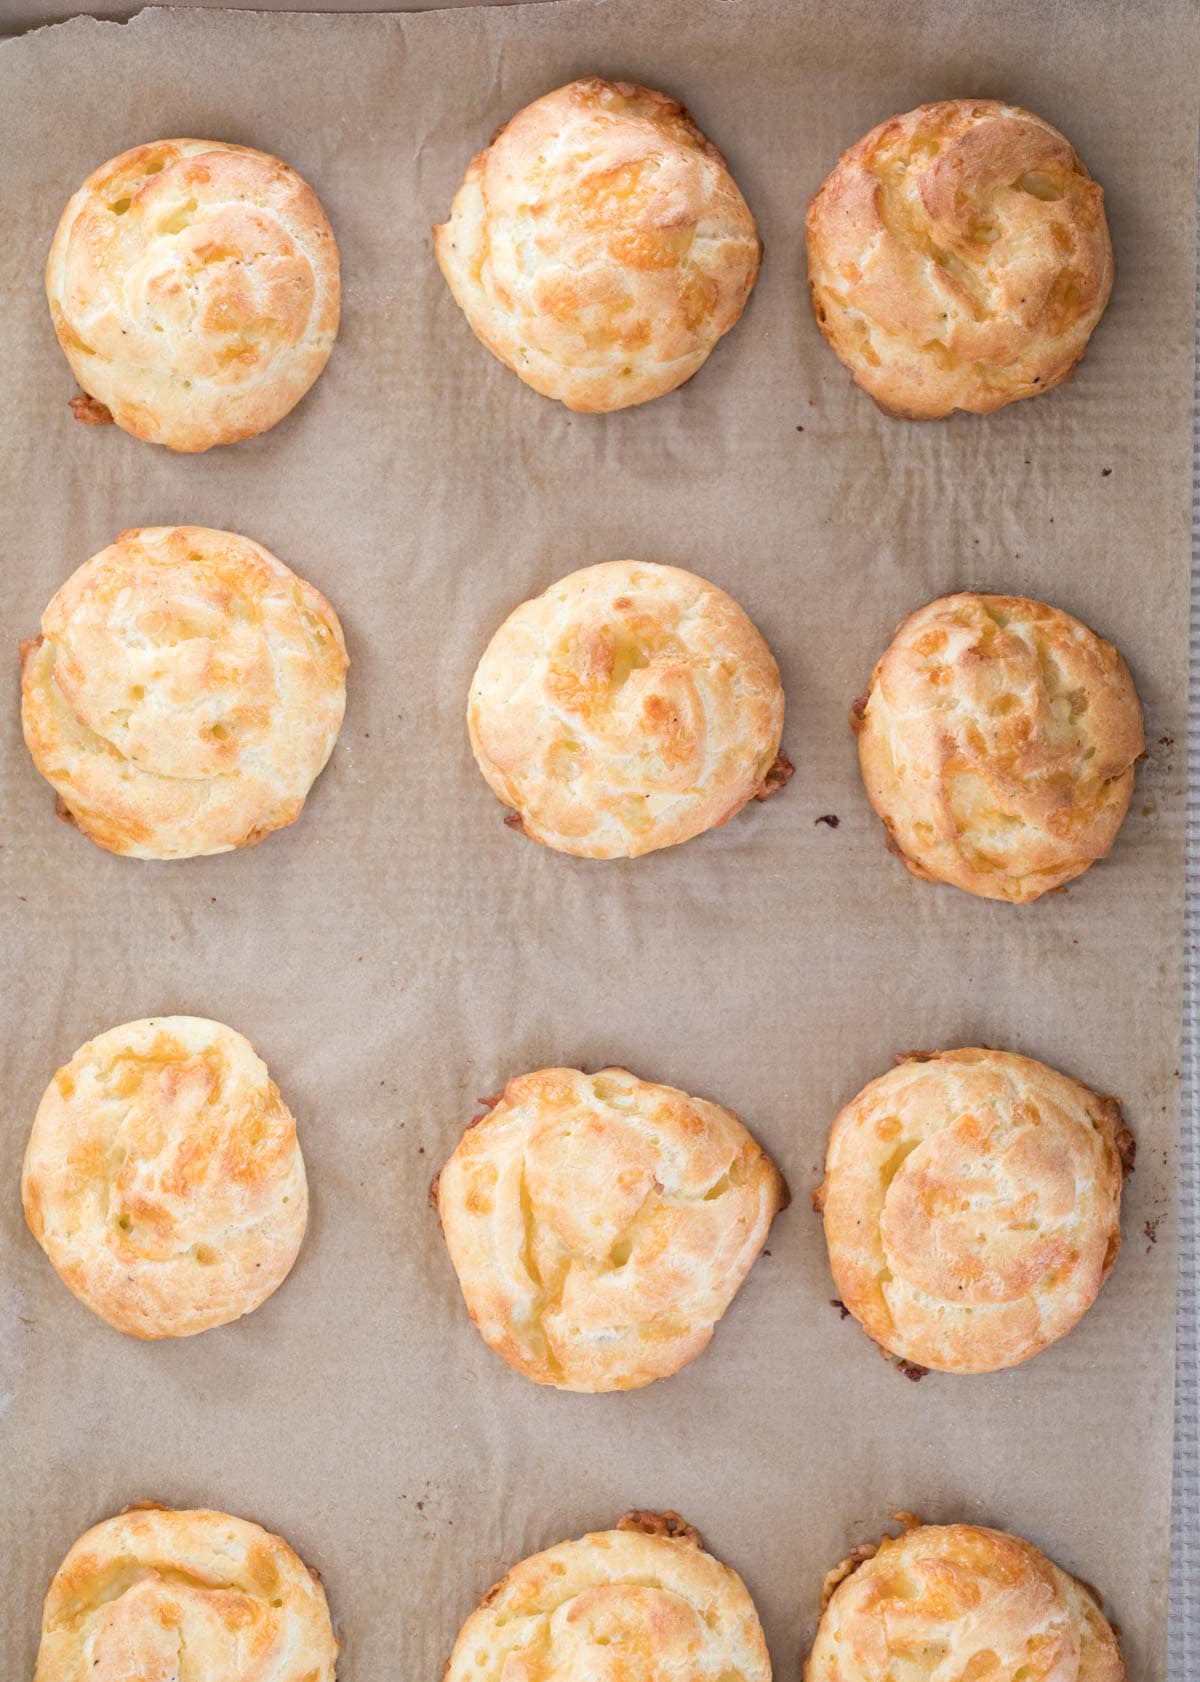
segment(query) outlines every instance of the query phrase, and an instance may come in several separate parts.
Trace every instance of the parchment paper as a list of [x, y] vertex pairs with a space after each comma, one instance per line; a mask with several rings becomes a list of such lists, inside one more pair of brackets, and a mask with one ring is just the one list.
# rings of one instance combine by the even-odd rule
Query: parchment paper
[[[146, 12], [125, 27], [79, 20], [0, 47], [0, 137], [6, 214], [0, 248], [0, 540], [11, 681], [5, 726], [6, 1119], [0, 1151], [0, 1483], [5, 1675], [31, 1675], [45, 1581], [83, 1528], [139, 1497], [225, 1508], [279, 1529], [324, 1575], [343, 1645], [342, 1682], [432, 1681], [477, 1596], [518, 1557], [641, 1506], [679, 1508], [748, 1580], [780, 1678], [796, 1677], [826, 1569], [900, 1506], [1014, 1528], [1098, 1586], [1120, 1626], [1133, 1682], [1163, 1676], [1170, 1474], [1198, 15], [1189, 4], [816, 4], [814, 0], [582, 0], [391, 18]], [[18, 739], [15, 647], [67, 573], [129, 525], [173, 521], [239, 528], [268, 545], [338, 605], [353, 654], [346, 728], [299, 824], [246, 854], [158, 866], [106, 856], [60, 822]], [[587, 1398], [540, 1390], [506, 1369], [470, 1327], [425, 1193], [475, 1104], [512, 1074], [551, 1062], [618, 1063], [733, 1105], [784, 1168], [796, 1197], [706, 1355], [681, 1375], [634, 1395]], [[1116, 1274], [1076, 1333], [1025, 1367], [993, 1377], [906, 1382], [834, 1308], [820, 1226], [806, 1206], [835, 1109], [902, 1050], [982, 1041], [1040, 1056], [1121, 1097], [1141, 1145]], [[745, 319], [683, 392], [613, 417], [575, 417], [524, 388], [474, 341], [433, 264], [430, 238], [473, 151], [521, 104], [572, 76], [598, 70], [679, 94], [729, 158], [766, 239], [766, 265]], [[802, 211], [839, 151], [888, 113], [963, 91], [1012, 98], [1062, 126], [1106, 187], [1119, 271], [1113, 302], [1079, 374], [1061, 391], [988, 418], [914, 426], [881, 418], [818, 339], [803, 290]], [[785, 743], [799, 769], [787, 792], [708, 837], [631, 864], [574, 862], [513, 835], [470, 760], [462, 716], [472, 664], [505, 612], [573, 567], [628, 555], [690, 566], [734, 592], [777, 651], [790, 701]], [[40, 287], [43, 256], [63, 202], [89, 169], [131, 143], [189, 132], [247, 142], [285, 155], [320, 193], [342, 245], [343, 329], [328, 370], [301, 408], [263, 439], [187, 459], [76, 422]], [[83, 1039], [119, 1021], [169, 1010], [216, 1015], [252, 1038], [299, 1118], [314, 1203], [295, 1273], [267, 1306], [237, 1325], [172, 1345], [124, 1340], [72, 1300], [23, 1226], [17, 1191], [21, 1153], [43, 1084]], [[898, 617], [934, 594], [969, 585], [1036, 594], [1079, 614], [1127, 653], [1146, 707], [1150, 753], [1114, 857], [1064, 894], [1018, 910], [913, 881], [887, 854], [860, 787], [846, 713]]]

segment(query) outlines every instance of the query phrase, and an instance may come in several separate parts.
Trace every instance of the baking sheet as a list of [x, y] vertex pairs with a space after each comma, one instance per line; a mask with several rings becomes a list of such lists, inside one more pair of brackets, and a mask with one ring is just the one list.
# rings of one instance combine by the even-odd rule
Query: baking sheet
[[[125, 22], [143, 8], [138, 0], [92, 0], [85, 8], [76, 0], [0, 0], [0, 37], [43, 25], [68, 20], [84, 11], [90, 16]], [[281, 0], [217, 0], [190, 0], [194, 6], [218, 6], [226, 9], [269, 10], [336, 13], [353, 12], [386, 12], [400, 9], [382, 0]], [[408, 12], [451, 8], [472, 4], [474, 0], [410, 0], [403, 10]], [[514, 0], [484, 0], [488, 5], [509, 4]], [[182, 5], [186, 0], [161, 0], [164, 5]]]
[[[1176, 1387], [1168, 1674], [1181, 1682], [1200, 1672], [1200, 957], [1197, 943], [1200, 932], [1200, 376], [1197, 380], [1193, 440], [1191, 661], [1187, 835], [1188, 911], [1185, 932], [1183, 1057], [1183, 1099], [1181, 1115], [1179, 1285], [1176, 1310]], [[1197, 294], [1196, 343], [1200, 353], [1200, 288]]]
[[[280, 1529], [323, 1574], [343, 1641], [342, 1682], [435, 1675], [477, 1595], [521, 1555], [640, 1506], [676, 1506], [748, 1580], [780, 1675], [792, 1676], [812, 1630], [823, 1571], [898, 1506], [1020, 1530], [1103, 1590], [1137, 1682], [1165, 1669], [1184, 812], [1197, 13], [1179, 0], [1141, 8], [931, 3], [898, 9], [775, 0], [568, 0], [544, 5], [383, 18], [146, 11], [125, 27], [81, 20], [0, 47], [0, 141], [8, 216], [0, 257], [5, 434], [0, 479], [4, 641], [13, 650], [64, 576], [127, 525], [185, 520], [246, 530], [327, 592], [343, 617], [354, 663], [344, 735], [299, 824], [245, 855], [159, 866], [108, 857], [58, 822], [5, 709], [6, 1093], [0, 1199], [0, 1530], [8, 1568], [0, 1636], [14, 1678], [31, 1674], [44, 1582], [81, 1529], [135, 1498], [217, 1505]], [[425, 1192], [480, 1093], [550, 1061], [619, 1063], [734, 1105], [784, 1169], [797, 1196], [704, 1358], [682, 1374], [636, 1395], [588, 1398], [538, 1390], [504, 1367], [469, 1327]], [[1095, 1310], [1066, 1342], [1008, 1375], [907, 1384], [833, 1308], [819, 1224], [805, 1207], [833, 1112], [899, 1049], [984, 1041], [1038, 1055], [1123, 1098], [1141, 1148], [1125, 1211], [1126, 1252]], [[574, 417], [524, 388], [474, 342], [433, 265], [429, 240], [472, 152], [519, 105], [573, 75], [595, 71], [641, 79], [680, 95], [724, 151], [761, 224], [767, 261], [745, 319], [682, 393], [613, 417]], [[1113, 302], [1080, 373], [1064, 390], [990, 418], [921, 427], [886, 421], [849, 383], [812, 328], [803, 291], [802, 209], [840, 149], [890, 111], [966, 91], [1017, 99], [1063, 127], [1106, 187], [1119, 271]], [[504, 612], [572, 567], [628, 555], [690, 566], [733, 591], [776, 649], [790, 700], [785, 743], [799, 770], [785, 794], [709, 837], [646, 860], [600, 865], [545, 853], [509, 831], [471, 761], [461, 718], [472, 664]], [[176, 458], [110, 430], [77, 427], [40, 288], [42, 257], [63, 201], [91, 167], [136, 140], [190, 131], [278, 150], [315, 185], [342, 244], [346, 304], [337, 351], [309, 399], [265, 438], [199, 458]], [[291, 1280], [241, 1324], [170, 1346], [125, 1341], [69, 1298], [24, 1228], [15, 1189], [28, 1125], [48, 1075], [91, 1033], [167, 1009], [216, 1015], [253, 1039], [299, 1118], [314, 1200], [309, 1236]], [[968, 585], [1044, 595], [1121, 645], [1146, 703], [1150, 753], [1114, 857], [1066, 893], [1017, 911], [914, 882], [886, 853], [861, 791], [845, 714], [896, 619], [929, 596]]]

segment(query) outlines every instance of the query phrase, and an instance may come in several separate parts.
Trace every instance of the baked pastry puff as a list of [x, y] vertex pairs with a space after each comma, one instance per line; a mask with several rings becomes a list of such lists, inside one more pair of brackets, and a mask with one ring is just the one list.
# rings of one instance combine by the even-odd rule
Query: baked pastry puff
[[741, 1577], [705, 1552], [700, 1536], [675, 1513], [633, 1512], [626, 1514], [615, 1529], [567, 1541], [519, 1562], [486, 1595], [461, 1629], [442, 1682], [533, 1682], [534, 1677], [650, 1682], [770, 1682], [771, 1668], [760, 1621]]
[[69, 201], [55, 234], [46, 266], [46, 294], [59, 343], [89, 401], [74, 404], [79, 419], [113, 422], [136, 437], [183, 452], [197, 452], [260, 434], [281, 420], [309, 390], [328, 360], [339, 322], [339, 255], [332, 231], [315, 193], [286, 163], [252, 148], [207, 140], [174, 138], [132, 148], [93, 172]]
[[786, 782], [793, 769], [780, 748], [785, 703], [777, 666], [764, 640], [739, 605], [717, 587], [681, 568], [620, 560], [575, 571], [514, 611], [491, 639], [471, 682], [468, 729], [479, 769], [501, 801], [515, 809], [525, 834], [556, 850], [592, 858], [633, 857], [676, 844], [723, 824], [752, 799], [764, 798]]
[[903, 621], [852, 712], [865, 791], [888, 831], [889, 844], [914, 876], [955, 885], [977, 896], [1026, 904], [1074, 879], [1110, 851], [1130, 803], [1136, 762], [1144, 751], [1143, 718], [1130, 673], [1119, 652], [1067, 612], [1026, 598], [965, 592], [933, 601]]
[[993, 99], [957, 99], [926, 105], [880, 124], [844, 154], [809, 206], [807, 221], [808, 267], [813, 306], [820, 329], [855, 379], [889, 413], [908, 419], [937, 419], [957, 410], [985, 413], [1059, 385], [1079, 361], [1110, 296], [1114, 267], [1101, 190], [1062, 133], [1028, 111]]
[[971, 1048], [911, 1055], [865, 1087], [837, 1116], [828, 1141], [824, 1183], [813, 1196], [824, 1223], [831, 1268], [841, 1301], [884, 1351], [913, 1366], [960, 1374], [990, 1372], [1020, 1364], [1072, 1330], [1092, 1304], [1117, 1259], [1122, 1178], [1133, 1160], [1133, 1142], [1116, 1101], [1035, 1060], [1007, 1052]]
[[733, 1112], [613, 1067], [591, 1074], [555, 1067], [512, 1079], [490, 1112], [474, 1118], [435, 1183], [434, 1200], [469, 1313], [488, 1344], [520, 1373], [561, 1389], [592, 1392], [633, 1389], [674, 1373], [702, 1351], [764, 1244], [772, 1219], [788, 1200], [782, 1177]]
[[77, 570], [58, 591], [43, 614], [41, 635], [22, 645], [22, 718], [26, 743], [37, 767], [59, 796], [60, 812], [100, 847], [144, 859], [187, 858], [251, 845], [298, 818], [309, 789], [329, 758], [343, 718], [348, 660], [338, 616], [322, 595], [256, 542], [233, 533], [186, 526], [129, 530]]
[[283, 1539], [246, 1520], [212, 1510], [172, 1510], [147, 1501], [96, 1525], [74, 1543], [53, 1578], [46, 1599], [34, 1682], [242, 1682], [334, 1682], [337, 1646], [321, 1581]]
[[1119, 1682], [1127, 1676], [1115, 1635], [1091, 1587], [1067, 1574], [1028, 1541], [1007, 1533], [970, 1524], [924, 1525], [910, 1514], [896, 1514], [905, 1527], [904, 1534], [861, 1546], [827, 1576], [816, 1638], [804, 1668], [804, 1682], [925, 1682]]
[[260, 1306], [284, 1281], [298, 1254], [308, 1220], [306, 1175], [295, 1122], [265, 1066], [242, 1035], [217, 1022], [189, 1016], [167, 1016], [121, 1024], [82, 1046], [51, 1080], [37, 1110], [24, 1161], [21, 1193], [27, 1224], [65, 1284], [79, 1300], [115, 1329], [142, 1339], [190, 1336], [236, 1319]]
[[446, 223], [434, 229], [436, 257], [457, 301], [478, 338], [527, 384], [574, 410], [596, 412], [622, 409], [670, 392], [693, 376], [741, 314], [757, 276], [761, 249], [755, 222], [722, 157], [676, 100], [647, 88], [592, 77], [572, 83], [538, 99], [501, 128], [488, 146], [471, 161]]

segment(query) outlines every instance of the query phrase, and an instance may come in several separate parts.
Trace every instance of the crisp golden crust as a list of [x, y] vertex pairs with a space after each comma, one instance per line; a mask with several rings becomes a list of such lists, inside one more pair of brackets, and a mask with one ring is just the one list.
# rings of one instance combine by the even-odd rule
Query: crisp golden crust
[[312, 386], [328, 359], [339, 322], [339, 265], [337, 244], [317, 197], [301, 178], [281, 160], [247, 147], [196, 139], [174, 139], [132, 148], [90, 175], [63, 211], [47, 260], [46, 291], [58, 340], [81, 386], [127, 433], [178, 451], [194, 452], [260, 434], [285, 416]]
[[213, 1682], [334, 1682], [337, 1648], [324, 1591], [318, 1578], [283, 1540], [246, 1520], [211, 1510], [177, 1511], [146, 1503], [96, 1525], [74, 1544], [53, 1578], [45, 1603], [35, 1682]]
[[569, 1540], [520, 1562], [489, 1592], [462, 1628], [445, 1671], [444, 1682], [535, 1682], [541, 1678], [594, 1678], [599, 1682], [731, 1682], [771, 1682], [770, 1662], [756, 1610], [739, 1575], [704, 1552], [698, 1535], [673, 1514], [656, 1524], [654, 1514], [630, 1513], [617, 1529]]
[[1109, 298], [1114, 270], [1102, 192], [1065, 138], [1040, 117], [998, 101], [978, 99], [929, 104], [879, 125], [844, 154], [813, 200], [807, 218], [809, 277], [815, 316], [827, 340], [858, 383], [888, 411], [911, 420], [938, 418], [960, 409], [984, 414], [1064, 381], [1081, 356]]
[[480, 340], [529, 386], [575, 410], [602, 412], [625, 408], [672, 391], [697, 372], [721, 336], [737, 322], [756, 279], [761, 251], [755, 221], [716, 148], [700, 133], [682, 105], [663, 94], [635, 85], [588, 78], [546, 94], [515, 116], [471, 162], [445, 224], [434, 229], [436, 257], [456, 299]]
[[298, 817], [309, 789], [332, 751], [344, 714], [347, 656], [338, 617], [323, 596], [258, 544], [236, 534], [195, 527], [133, 529], [83, 565], [59, 590], [42, 616], [42, 635], [23, 646], [22, 726], [34, 761], [82, 832], [107, 850], [140, 858], [183, 858], [247, 846]]
[[876, 1548], [858, 1549], [845, 1574], [837, 1571], [804, 1672], [804, 1682], [962, 1682], [1125, 1682], [1126, 1674], [1114, 1634], [1091, 1592], [1024, 1540], [1003, 1532], [967, 1524], [917, 1525], [898, 1538], [884, 1537]]
[[1080, 875], [1112, 847], [1132, 795], [1135, 763], [1144, 751], [1142, 715], [1129, 670], [1117, 650], [1065, 612], [1025, 598], [967, 593], [937, 599], [904, 620], [874, 671], [868, 693], [853, 714], [865, 791], [888, 830], [892, 846], [915, 876], [950, 883], [984, 897], [1024, 904]]
[[586, 1392], [631, 1389], [672, 1374], [702, 1351], [764, 1244], [771, 1221], [787, 1199], [781, 1175], [732, 1111], [612, 1067], [592, 1075], [555, 1067], [513, 1079], [492, 1111], [471, 1124], [438, 1178], [435, 1196], [448, 1247], [471, 1316], [489, 1345], [517, 1370], [541, 1383]]
[[306, 1176], [294, 1119], [250, 1044], [232, 1029], [200, 1017], [171, 1016], [123, 1024], [86, 1043], [49, 1083], [37, 1112], [24, 1161], [22, 1196], [27, 1223], [69, 1290], [111, 1326], [137, 1338], [187, 1337], [229, 1322], [257, 1308], [284, 1281], [299, 1251], [308, 1218]]
[[519, 812], [524, 833], [557, 850], [593, 858], [633, 857], [686, 840], [727, 821], [750, 800], [770, 792], [783, 724], [784, 699], [776, 663], [759, 632], [738, 605], [719, 588], [680, 568], [622, 560], [581, 569], [515, 609], [490, 641], [472, 680], [467, 720], [479, 768], [499, 799]]
[[831, 1267], [842, 1302], [886, 1352], [921, 1366], [954, 1373], [990, 1372], [1025, 1361], [1071, 1330], [1094, 1301], [1119, 1252], [1123, 1154], [1129, 1144], [1117, 1102], [1032, 1059], [1004, 1052], [972, 1048], [911, 1057], [864, 1089], [835, 1119], [828, 1144], [825, 1181], [814, 1199], [823, 1213]]

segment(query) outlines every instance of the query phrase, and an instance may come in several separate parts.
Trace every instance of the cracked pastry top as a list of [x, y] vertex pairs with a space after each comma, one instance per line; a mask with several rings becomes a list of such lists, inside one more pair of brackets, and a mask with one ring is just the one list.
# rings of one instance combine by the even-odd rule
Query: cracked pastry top
[[615, 1529], [568, 1540], [522, 1561], [488, 1592], [461, 1629], [442, 1682], [531, 1682], [535, 1677], [682, 1682], [770, 1682], [771, 1669], [761, 1624], [741, 1577], [705, 1552], [700, 1536], [675, 1513], [630, 1512]]
[[73, 1545], [52, 1579], [46, 1599], [34, 1682], [176, 1682], [334, 1682], [337, 1645], [322, 1584], [283, 1539], [246, 1520], [211, 1510], [180, 1511], [144, 1502], [94, 1526]]
[[737, 603], [715, 585], [676, 567], [621, 560], [577, 570], [513, 611], [491, 640], [472, 679], [467, 716], [471, 742], [480, 770], [499, 799], [516, 810], [524, 833], [556, 850], [592, 858], [634, 857], [686, 840], [727, 821], [752, 799], [765, 797], [790, 776], [791, 766], [779, 751], [785, 705], [777, 665], [761, 635]]
[[826, 1580], [820, 1624], [804, 1670], [804, 1682], [890, 1682], [901, 1678], [977, 1682], [1125, 1682], [1126, 1674], [1115, 1635], [1092, 1589], [1064, 1572], [1029, 1542], [1008, 1533], [969, 1524], [925, 1525], [911, 1515], [897, 1514], [907, 1526], [904, 1534], [857, 1548]]
[[95, 403], [85, 419], [109, 418], [134, 437], [192, 453], [257, 435], [283, 418], [312, 386], [328, 359], [339, 323], [339, 263], [337, 243], [319, 201], [305, 182], [283, 161], [248, 147], [197, 139], [173, 139], [134, 147], [93, 172], [69, 201], [54, 236], [46, 267], [46, 291], [58, 340], [81, 387]]
[[1145, 750], [1141, 710], [1128, 668], [1116, 649], [1066, 612], [1020, 597], [964, 593], [935, 600], [902, 622], [852, 714], [866, 793], [888, 830], [889, 844], [915, 876], [951, 884], [983, 897], [1024, 904], [1072, 880], [1109, 852], [1130, 803], [1135, 763]]
[[858, 383], [889, 413], [908, 419], [937, 419], [960, 409], [983, 414], [1050, 389], [1065, 379], [1082, 355], [1109, 298], [1114, 268], [1102, 193], [1067, 140], [1053, 127], [1028, 111], [991, 99], [962, 99], [927, 105], [882, 123], [844, 153], [810, 205], [807, 217], [808, 266], [813, 308], [822, 333]]
[[307, 1224], [307, 1184], [295, 1123], [265, 1065], [242, 1035], [213, 1020], [168, 1015], [117, 1026], [81, 1047], [49, 1084], [37, 1111], [24, 1161], [22, 1196], [27, 1224], [65, 1284], [79, 1300], [117, 1330], [142, 1339], [189, 1336], [227, 1323], [259, 1307], [284, 1280], [296, 1259]]
[[584, 1393], [632, 1389], [674, 1373], [702, 1351], [764, 1244], [771, 1221], [788, 1199], [780, 1173], [731, 1110], [612, 1067], [592, 1075], [556, 1067], [512, 1079], [494, 1108], [473, 1120], [435, 1183], [435, 1204], [469, 1313], [487, 1343], [515, 1369], [540, 1383]]
[[436, 255], [449, 286], [478, 338], [525, 383], [574, 410], [597, 412], [621, 409], [670, 392], [693, 376], [741, 314], [757, 276], [761, 249], [754, 219], [719, 152], [699, 131], [682, 105], [664, 94], [635, 85], [589, 77], [544, 95], [508, 122], [470, 163], [446, 223], [434, 229]]
[[824, 1182], [813, 1198], [823, 1217], [831, 1269], [843, 1304], [885, 1352], [917, 1366], [952, 1373], [988, 1373], [1020, 1364], [1072, 1330], [1095, 1300], [1119, 1253], [1121, 1185], [1133, 1151], [1118, 1102], [1035, 1060], [1007, 1052], [970, 1048], [911, 1056], [867, 1086], [837, 1116], [828, 1141]]
[[109, 851], [146, 859], [193, 857], [250, 845], [298, 818], [311, 785], [328, 760], [344, 715], [347, 659], [340, 621], [325, 598], [261, 546], [238, 534], [195, 527], [133, 529], [79, 568], [54, 596], [42, 618], [42, 635], [23, 645], [22, 717], [25, 739], [37, 768], [56, 790], [62, 811], [93, 841]]

